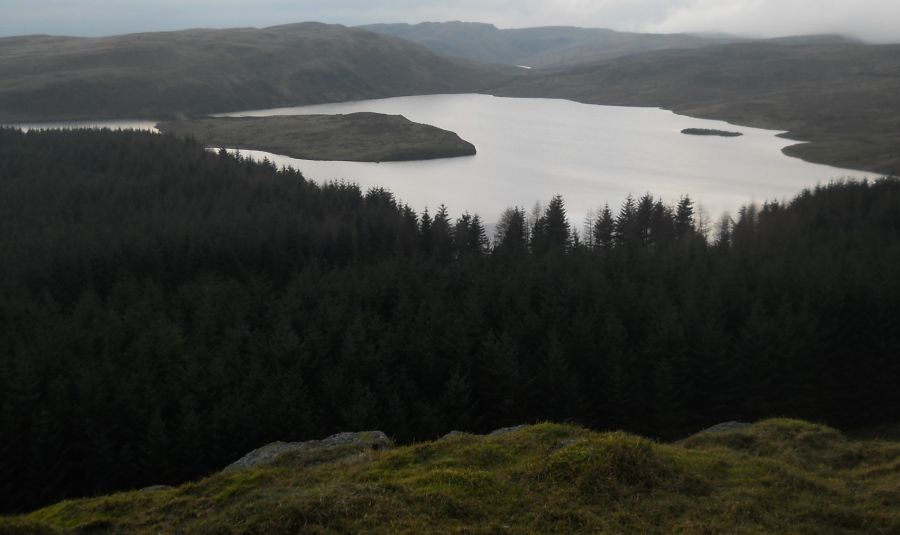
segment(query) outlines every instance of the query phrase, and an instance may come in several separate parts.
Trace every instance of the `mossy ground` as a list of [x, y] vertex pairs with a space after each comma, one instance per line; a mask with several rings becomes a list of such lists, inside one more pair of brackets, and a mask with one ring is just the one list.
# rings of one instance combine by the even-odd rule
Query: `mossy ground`
[[294, 533], [479, 533], [484, 534], [573, 533], [900, 533], [900, 443], [887, 440], [853, 440], [830, 428], [794, 420], [775, 419], [733, 432], [699, 434], [674, 444], [662, 444], [624, 433], [595, 433], [571, 425], [541, 424], [500, 436], [461, 435], [384, 452], [342, 450], [294, 455], [264, 469], [217, 475], [173, 489], [154, 492], [134, 492], [63, 502], [27, 515], [0, 519], [0, 533], [212, 533], [235, 534]]

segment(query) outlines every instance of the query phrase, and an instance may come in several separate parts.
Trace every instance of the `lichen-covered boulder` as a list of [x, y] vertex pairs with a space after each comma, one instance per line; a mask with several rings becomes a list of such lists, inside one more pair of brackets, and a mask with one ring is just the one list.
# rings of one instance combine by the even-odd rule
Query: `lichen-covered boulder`
[[222, 472], [230, 472], [248, 469], [272, 463], [280, 457], [288, 453], [317, 451], [342, 447], [356, 447], [360, 450], [387, 450], [393, 445], [391, 441], [382, 431], [367, 431], [363, 432], [343, 432], [324, 439], [293, 443], [279, 442], [271, 443], [250, 452], [225, 468]]
[[528, 425], [521, 425], [497, 429], [489, 433], [488, 436], [496, 436], [503, 435], [519, 431], [528, 427]]

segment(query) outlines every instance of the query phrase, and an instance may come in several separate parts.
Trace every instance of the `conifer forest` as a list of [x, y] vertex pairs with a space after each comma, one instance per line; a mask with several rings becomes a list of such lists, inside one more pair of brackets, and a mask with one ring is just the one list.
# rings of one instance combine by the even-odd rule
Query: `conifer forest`
[[453, 430], [482, 432], [508, 425], [546, 421], [577, 423], [595, 429], [623, 429], [661, 439], [678, 439], [717, 422], [781, 416], [803, 418], [844, 429], [900, 421], [900, 358], [900, 182], [894, 179], [823, 184], [789, 199], [748, 206], [711, 224], [703, 221], [689, 196], [664, 200], [640, 191], [619, 206], [597, 198], [598, 215], [585, 226], [568, 218], [563, 197], [553, 197], [540, 210], [510, 206], [489, 235], [482, 220], [463, 206], [414, 211], [384, 189], [362, 190], [352, 183], [315, 183], [298, 171], [205, 149], [194, 141], [147, 133], [94, 130], [29, 132], [0, 128], [0, 502], [13, 513], [67, 498], [190, 480], [220, 469], [253, 448], [275, 440], [305, 440], [347, 430], [382, 429], [399, 443], [435, 438]]

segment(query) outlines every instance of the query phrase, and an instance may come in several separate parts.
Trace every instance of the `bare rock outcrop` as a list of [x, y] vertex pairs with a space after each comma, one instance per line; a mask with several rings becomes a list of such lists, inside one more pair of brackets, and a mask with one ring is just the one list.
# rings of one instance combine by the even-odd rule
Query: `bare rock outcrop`
[[515, 426], [502, 428], [497, 429], [489, 433], [488, 436], [496, 436], [503, 435], [515, 432], [529, 427], [528, 425], [519, 425]]
[[311, 452], [344, 447], [357, 448], [361, 451], [370, 450], [387, 450], [393, 445], [391, 441], [382, 431], [367, 431], [363, 432], [346, 432], [333, 435], [325, 439], [291, 443], [281, 442], [274, 442], [249, 452], [245, 456], [224, 468], [223, 472], [231, 472], [249, 469], [269, 464], [274, 462], [283, 455], [298, 452]]
[[701, 433], [718, 433], [735, 431], [750, 427], [752, 424], [746, 422], [732, 421], [717, 424], [701, 431]]

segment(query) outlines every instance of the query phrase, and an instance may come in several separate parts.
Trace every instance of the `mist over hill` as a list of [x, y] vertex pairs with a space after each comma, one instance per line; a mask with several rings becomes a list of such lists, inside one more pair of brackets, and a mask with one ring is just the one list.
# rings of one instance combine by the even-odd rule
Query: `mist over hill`
[[376, 24], [361, 27], [371, 31], [396, 36], [421, 44], [441, 54], [484, 62], [527, 66], [537, 68], [562, 67], [593, 62], [656, 50], [676, 48], [697, 48], [742, 40], [736, 37], [723, 35], [706, 37], [689, 34], [654, 34], [621, 32], [605, 29], [556, 26], [514, 29], [499, 29], [492, 24], [460, 22], [428, 23], [413, 24]]

